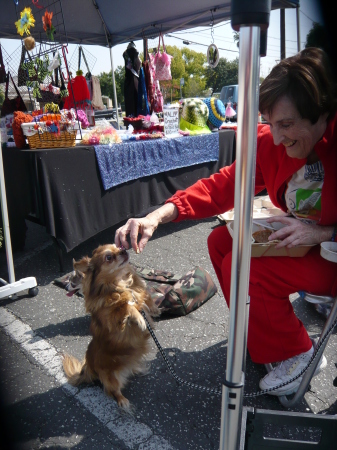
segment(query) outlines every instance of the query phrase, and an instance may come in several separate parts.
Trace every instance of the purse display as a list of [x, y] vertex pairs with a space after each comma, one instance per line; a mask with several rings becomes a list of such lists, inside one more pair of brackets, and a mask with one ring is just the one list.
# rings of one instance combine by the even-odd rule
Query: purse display
[[[154, 58], [155, 70], [156, 70], [155, 75], [156, 80], [163, 81], [172, 79], [171, 72], [171, 61], [173, 57], [170, 55], [166, 53], [166, 49], [163, 37], [161, 33], [159, 36], [159, 40], [158, 49], [156, 54]], [[160, 41], [162, 38], [163, 49], [163, 53], [160, 53]]]
[[[26, 112], [27, 110], [26, 106], [16, 85], [12, 77], [9, 72], [7, 73], [6, 82], [5, 99], [2, 106], [1, 111], [1, 116], [3, 117], [16, 111], [19, 111]], [[9, 99], [8, 95], [9, 81], [9, 77], [11, 80], [14, 88], [15, 88], [17, 95], [15, 98]]]

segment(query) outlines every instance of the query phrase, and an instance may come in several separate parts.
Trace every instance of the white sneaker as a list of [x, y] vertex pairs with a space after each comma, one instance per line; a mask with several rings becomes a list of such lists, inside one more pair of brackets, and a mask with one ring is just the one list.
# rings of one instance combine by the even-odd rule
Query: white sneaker
[[[301, 372], [307, 365], [313, 354], [314, 348], [312, 347], [309, 351], [293, 357], [281, 362], [270, 372], [266, 376], [260, 380], [259, 386], [261, 390], [263, 390], [275, 387], [293, 378]], [[278, 396], [289, 395], [297, 391], [302, 379], [302, 375], [294, 381], [284, 386], [269, 392], [267, 394]], [[323, 354], [313, 376], [317, 375], [327, 366], [327, 360]]]

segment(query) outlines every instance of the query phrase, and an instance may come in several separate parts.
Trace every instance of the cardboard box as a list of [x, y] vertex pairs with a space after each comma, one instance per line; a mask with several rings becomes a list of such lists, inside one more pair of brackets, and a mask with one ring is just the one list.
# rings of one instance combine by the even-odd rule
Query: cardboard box
[[[304, 256], [314, 245], [306, 245], [289, 248], [284, 247], [280, 249], [276, 249], [277, 242], [264, 243], [260, 243], [252, 242], [251, 257], [277, 256], [300, 257]], [[254, 223], [252, 225], [252, 234], [256, 231], [264, 229], [263, 223], [263, 219], [254, 219]], [[234, 221], [231, 221], [226, 225], [231, 236], [233, 237], [234, 233]], [[268, 225], [272, 225], [276, 229], [280, 229], [285, 225], [278, 223], [273, 223]]]
[[[285, 213], [280, 209], [275, 207], [271, 202], [268, 196], [262, 196], [254, 198], [253, 209], [253, 219], [267, 218], [267, 217], [279, 215], [283, 215]], [[219, 220], [227, 222], [234, 220], [234, 208], [222, 214], [218, 215]]]

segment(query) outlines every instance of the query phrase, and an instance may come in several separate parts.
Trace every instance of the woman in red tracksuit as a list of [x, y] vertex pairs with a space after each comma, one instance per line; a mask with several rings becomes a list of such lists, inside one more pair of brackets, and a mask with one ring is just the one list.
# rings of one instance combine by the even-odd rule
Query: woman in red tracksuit
[[[304, 257], [264, 257], [251, 259], [249, 290], [250, 304], [248, 335], [248, 350], [253, 361], [257, 363], [268, 363], [281, 362], [259, 382], [261, 389], [272, 388], [295, 377], [307, 364], [313, 352], [313, 345], [301, 321], [296, 317], [288, 295], [301, 290], [319, 295], [337, 295], [337, 264], [321, 258], [319, 243], [337, 239], [337, 119], [335, 98], [325, 53], [321, 49], [309, 48], [277, 64], [260, 86], [259, 109], [269, 124], [258, 134], [255, 188], [256, 194], [266, 188], [273, 204], [284, 211], [286, 215], [267, 220], [281, 223], [285, 226], [271, 235], [270, 240], [279, 240], [278, 248], [309, 244], [314, 245]], [[141, 219], [131, 219], [116, 232], [115, 243], [128, 248], [127, 235], [130, 234], [131, 244], [135, 251], [141, 252], [159, 224], [175, 220], [210, 218], [234, 207], [235, 162], [209, 178], [200, 180], [184, 191], [179, 191], [160, 208]], [[232, 240], [226, 227], [217, 227], [208, 238], [209, 254], [226, 300], [229, 304], [232, 249]], [[273, 395], [287, 395], [297, 390], [302, 379], [298, 379], [269, 393]], [[315, 374], [326, 366], [326, 360], [323, 355]], [[142, 236], [137, 244], [139, 232]]]

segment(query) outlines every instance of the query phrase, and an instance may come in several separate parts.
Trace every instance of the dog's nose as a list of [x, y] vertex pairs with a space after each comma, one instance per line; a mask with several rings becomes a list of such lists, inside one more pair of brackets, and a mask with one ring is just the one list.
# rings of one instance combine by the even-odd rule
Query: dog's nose
[[120, 247], [119, 250], [120, 254], [123, 255], [127, 254], [127, 250], [123, 247]]

